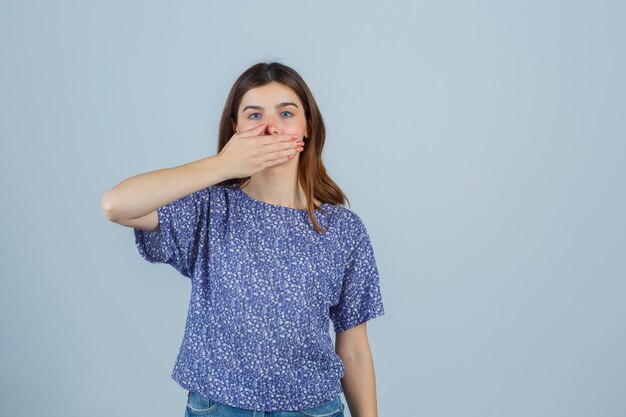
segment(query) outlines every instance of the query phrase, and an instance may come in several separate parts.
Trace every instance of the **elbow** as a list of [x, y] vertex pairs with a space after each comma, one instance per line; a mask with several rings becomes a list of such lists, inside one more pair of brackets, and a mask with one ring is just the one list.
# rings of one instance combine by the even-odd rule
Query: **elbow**
[[112, 190], [107, 190], [102, 197], [100, 201], [100, 206], [102, 211], [105, 216], [109, 221], [116, 222], [117, 220], [115, 209], [115, 206], [112, 195]]
[[358, 349], [341, 351], [337, 351], [337, 353], [341, 358], [344, 363], [359, 363], [365, 361], [372, 361], [372, 354], [370, 348], [361, 348], [363, 349]]

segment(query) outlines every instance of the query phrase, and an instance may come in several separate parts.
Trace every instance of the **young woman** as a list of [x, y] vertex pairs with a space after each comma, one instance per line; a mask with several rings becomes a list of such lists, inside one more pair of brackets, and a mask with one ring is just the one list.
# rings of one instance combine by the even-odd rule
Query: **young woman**
[[[377, 416], [374, 368], [366, 331], [366, 321], [384, 314], [376, 262], [366, 227], [359, 216], [344, 206], [347, 198], [327, 174], [321, 159], [326, 133], [321, 113], [307, 85], [296, 70], [277, 62], [252, 65], [237, 79], [228, 96], [220, 122], [218, 154], [188, 164], [145, 173], [129, 178], [104, 194], [101, 205], [109, 220], [133, 228], [136, 246], [141, 256], [151, 263], [168, 263], [191, 281], [191, 297], [183, 342], [171, 377], [189, 392], [185, 415], [258, 416], [276, 412], [276, 417], [314, 416], [334, 417], [343, 415], [345, 407], [339, 394], [344, 394], [352, 415]], [[328, 331], [331, 320], [336, 334], [334, 347]]]

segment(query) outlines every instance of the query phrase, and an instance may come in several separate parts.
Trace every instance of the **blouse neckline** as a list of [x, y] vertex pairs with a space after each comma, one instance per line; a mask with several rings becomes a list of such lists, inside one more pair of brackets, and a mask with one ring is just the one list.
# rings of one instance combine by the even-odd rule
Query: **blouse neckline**
[[[246, 193], [239, 187], [235, 187], [236, 191], [249, 205], [261, 207], [268, 209], [285, 212], [302, 213], [308, 213], [308, 209], [298, 209], [290, 207], [268, 203], [254, 198]], [[322, 203], [319, 208], [324, 208], [332, 204], [326, 203]], [[320, 209], [315, 209], [314, 212], [320, 212]]]

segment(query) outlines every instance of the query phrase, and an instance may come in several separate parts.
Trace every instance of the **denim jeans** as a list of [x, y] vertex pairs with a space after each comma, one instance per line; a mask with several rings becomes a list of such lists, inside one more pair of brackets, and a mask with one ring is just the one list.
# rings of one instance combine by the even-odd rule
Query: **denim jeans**
[[188, 396], [186, 407], [185, 417], [203, 416], [226, 417], [344, 417], [344, 410], [345, 406], [341, 399], [340, 394], [331, 400], [319, 406], [297, 411], [258, 411], [234, 407], [223, 403], [218, 402], [199, 393], [191, 391]]

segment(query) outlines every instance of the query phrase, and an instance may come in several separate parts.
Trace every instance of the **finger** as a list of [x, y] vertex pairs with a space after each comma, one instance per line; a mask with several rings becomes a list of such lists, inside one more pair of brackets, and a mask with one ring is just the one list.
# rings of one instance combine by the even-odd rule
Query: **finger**
[[304, 141], [296, 140], [286, 140], [288, 141], [275, 142], [265, 145], [264, 148], [270, 153], [282, 151], [291, 150], [299, 148], [304, 148]]
[[264, 165], [264, 169], [266, 169], [273, 166], [279, 165], [283, 163], [287, 162], [295, 157], [295, 155], [290, 155], [285, 157], [276, 159], [275, 160], [267, 161]]
[[287, 149], [275, 151], [268, 154], [268, 162], [270, 162], [287, 158], [292, 158], [297, 154], [301, 152], [303, 148], [301, 147], [293, 147]]
[[266, 127], [266, 123], [262, 123], [262, 124], [256, 126], [252, 128], [237, 134], [240, 137], [256, 136], [263, 132], [264, 131]]
[[260, 139], [259, 139], [262, 144], [266, 145], [284, 142], [298, 142], [299, 136], [295, 134], [277, 134], [275, 135], [270, 135], [264, 136]]

